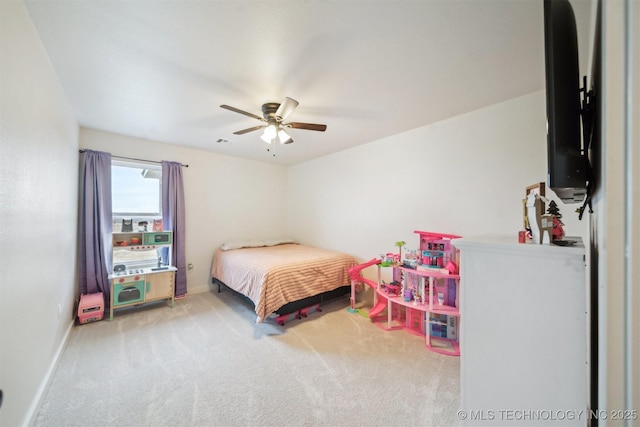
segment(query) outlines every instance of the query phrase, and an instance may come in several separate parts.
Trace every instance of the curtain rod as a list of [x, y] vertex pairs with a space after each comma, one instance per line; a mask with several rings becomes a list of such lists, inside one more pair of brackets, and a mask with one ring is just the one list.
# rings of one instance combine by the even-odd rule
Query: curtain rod
[[[124, 159], [130, 160], [147, 162], [161, 164], [161, 162], [159, 161], [155, 161], [143, 159], [120, 156], [118, 156], [112, 155], [113, 158]], [[180, 163], [181, 167], [189, 167], [189, 165]], [[82, 149], [78, 152], [83, 153], [86, 151]]]

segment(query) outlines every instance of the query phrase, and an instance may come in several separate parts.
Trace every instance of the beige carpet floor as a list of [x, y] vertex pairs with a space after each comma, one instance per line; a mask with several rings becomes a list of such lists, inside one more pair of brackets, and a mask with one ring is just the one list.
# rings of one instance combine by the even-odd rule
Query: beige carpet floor
[[193, 295], [176, 302], [174, 309], [163, 303], [116, 312], [114, 319], [74, 327], [67, 345], [34, 421], [35, 426], [366, 426], [457, 426], [456, 412], [459, 405], [459, 358], [435, 353], [425, 349], [424, 340], [403, 331], [386, 332], [373, 325], [368, 318], [347, 311], [348, 297], [324, 304], [323, 311], [280, 326], [270, 320], [256, 325], [252, 306], [227, 290]]

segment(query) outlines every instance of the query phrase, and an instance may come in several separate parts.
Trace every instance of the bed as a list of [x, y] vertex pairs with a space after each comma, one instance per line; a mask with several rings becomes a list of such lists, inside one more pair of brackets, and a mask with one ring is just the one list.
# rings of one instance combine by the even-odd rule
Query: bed
[[221, 284], [245, 296], [253, 303], [258, 322], [262, 322], [272, 314], [284, 315], [295, 311], [300, 304], [309, 305], [322, 301], [325, 297], [348, 293], [350, 289], [349, 269], [357, 264], [357, 260], [352, 256], [347, 254], [299, 244], [289, 240], [281, 240], [270, 242], [256, 242], [249, 244], [225, 244], [216, 250], [213, 257], [211, 273], [213, 283]]

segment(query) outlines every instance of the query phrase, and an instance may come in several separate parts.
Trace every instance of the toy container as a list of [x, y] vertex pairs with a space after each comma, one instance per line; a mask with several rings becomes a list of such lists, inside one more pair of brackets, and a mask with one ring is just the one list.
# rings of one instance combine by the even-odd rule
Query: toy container
[[104, 315], [104, 301], [103, 292], [81, 295], [78, 310], [78, 318], [80, 324], [84, 324], [102, 320]]

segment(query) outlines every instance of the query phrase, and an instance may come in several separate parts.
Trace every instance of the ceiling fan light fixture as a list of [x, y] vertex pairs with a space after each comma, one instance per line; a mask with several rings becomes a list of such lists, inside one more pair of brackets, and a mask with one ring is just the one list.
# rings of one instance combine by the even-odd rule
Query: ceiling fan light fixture
[[268, 137], [263, 133], [264, 134], [260, 136], [261, 139], [268, 144], [271, 144], [272, 140], [273, 139]]
[[261, 137], [262, 140], [270, 144], [271, 144], [274, 138], [276, 137], [277, 133], [276, 126], [272, 124], [269, 124], [265, 129], [262, 136]]
[[282, 103], [268, 102], [262, 105], [262, 117], [256, 115], [225, 104], [220, 105], [221, 108], [253, 118], [259, 120], [261, 124], [234, 132], [234, 135], [241, 135], [261, 129], [263, 129], [263, 134], [259, 137], [268, 144], [273, 144], [276, 139], [282, 144], [289, 144], [294, 142], [290, 135], [285, 130], [291, 128], [324, 132], [328, 126], [324, 124], [307, 123], [297, 122], [285, 122], [285, 120], [296, 108], [299, 104], [298, 101], [288, 97], [285, 97]]
[[289, 144], [293, 142], [293, 140], [290, 135], [289, 135], [282, 129], [281, 128], [278, 132], [278, 138], [281, 144]]

